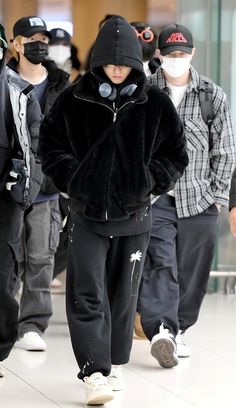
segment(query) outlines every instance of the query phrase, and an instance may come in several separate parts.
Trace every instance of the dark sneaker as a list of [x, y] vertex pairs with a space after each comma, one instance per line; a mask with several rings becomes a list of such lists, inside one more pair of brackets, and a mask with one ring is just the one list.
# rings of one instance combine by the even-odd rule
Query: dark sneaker
[[160, 365], [161, 366], [165, 368], [170, 368], [174, 367], [179, 364], [178, 363], [179, 361], [176, 352], [176, 344], [174, 340], [174, 336], [170, 333], [168, 329], [164, 328], [163, 323], [160, 327], [160, 329], [159, 333], [152, 338], [151, 345], [151, 353], [153, 357], [157, 360]]

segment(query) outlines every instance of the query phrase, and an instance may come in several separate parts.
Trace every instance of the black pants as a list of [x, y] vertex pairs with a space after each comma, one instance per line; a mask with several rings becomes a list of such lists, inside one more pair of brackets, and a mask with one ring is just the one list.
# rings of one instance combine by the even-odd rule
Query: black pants
[[23, 212], [16, 203], [0, 198], [0, 361], [1, 361], [7, 358], [14, 344], [17, 337], [18, 308], [18, 304], [14, 296], [18, 270], [17, 263], [20, 248], [19, 239], [20, 233], [23, 223]]
[[[63, 229], [60, 233], [60, 237], [59, 244], [56, 251], [54, 259], [55, 259], [54, 265], [54, 269], [53, 278], [55, 278], [55, 277], [66, 269], [67, 261], [67, 227], [68, 225], [67, 222]], [[69, 206], [70, 200], [60, 195], [59, 198], [59, 206], [62, 219], [63, 221], [67, 215], [68, 217], [69, 210]]]
[[206, 291], [213, 256], [216, 237], [216, 227], [218, 211], [214, 204], [205, 211], [199, 215], [183, 219], [177, 219], [174, 197], [163, 195], [153, 206], [153, 226], [146, 257], [142, 281], [140, 287], [138, 306], [144, 331], [147, 337], [151, 340], [153, 336], [159, 332], [159, 326], [163, 323], [175, 336], [179, 328], [184, 331], [196, 322], [204, 295]]
[[79, 378], [89, 375], [96, 371], [100, 371], [107, 376], [110, 372], [111, 364], [124, 364], [128, 362], [132, 345], [134, 318], [136, 310], [139, 285], [149, 238], [149, 232], [138, 235], [111, 238], [99, 235], [91, 231], [71, 220], [69, 227], [68, 254], [67, 279], [66, 292], [67, 315], [73, 349], [80, 369]]

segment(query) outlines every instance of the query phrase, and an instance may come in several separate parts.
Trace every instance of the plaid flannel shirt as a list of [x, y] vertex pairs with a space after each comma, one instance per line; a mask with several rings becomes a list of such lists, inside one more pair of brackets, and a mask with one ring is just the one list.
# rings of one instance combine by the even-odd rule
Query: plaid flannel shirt
[[[189, 163], [183, 175], [177, 182], [174, 189], [175, 202], [178, 218], [183, 218], [196, 215], [202, 212], [214, 203], [224, 206], [228, 205], [231, 175], [234, 167], [235, 157], [235, 146], [230, 113], [228, 99], [222, 88], [213, 83], [213, 109], [214, 117], [210, 134], [207, 126], [202, 118], [198, 87], [199, 83], [199, 75], [191, 66], [190, 70], [191, 78], [184, 96], [177, 109], [179, 115], [184, 125], [189, 159]], [[170, 95], [170, 91], [165, 80], [162, 68], [158, 68], [157, 72], [148, 78], [149, 85], [156, 85], [165, 91]]]

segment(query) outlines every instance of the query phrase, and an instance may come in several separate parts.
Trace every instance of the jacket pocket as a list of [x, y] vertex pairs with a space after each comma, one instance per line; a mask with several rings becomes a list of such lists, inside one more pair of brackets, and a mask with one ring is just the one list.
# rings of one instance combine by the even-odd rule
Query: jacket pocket
[[24, 205], [25, 197], [26, 181], [27, 177], [27, 169], [26, 169], [24, 160], [16, 158], [11, 158], [12, 164], [12, 170], [16, 172], [18, 176], [18, 179], [16, 184], [11, 187], [11, 190], [9, 190], [9, 195], [13, 200], [14, 201], [22, 205]]
[[185, 131], [187, 142], [187, 146], [189, 150], [193, 152], [198, 151], [198, 152], [207, 150], [206, 151], [208, 152], [209, 144], [209, 133], [205, 123], [203, 120], [199, 119], [189, 119], [185, 120]]
[[189, 158], [188, 171], [189, 174], [192, 174], [192, 177], [196, 176], [197, 177], [202, 178], [202, 173], [204, 169], [209, 167], [209, 134], [205, 124], [201, 119], [197, 119], [193, 120], [185, 120], [185, 131], [187, 142], [187, 149]]

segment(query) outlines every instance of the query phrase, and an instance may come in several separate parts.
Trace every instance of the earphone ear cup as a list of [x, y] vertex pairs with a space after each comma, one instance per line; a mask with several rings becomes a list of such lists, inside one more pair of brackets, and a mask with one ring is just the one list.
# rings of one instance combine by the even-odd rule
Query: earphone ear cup
[[111, 93], [109, 97], [108, 95], [108, 99], [111, 101], [115, 101], [117, 97], [117, 89], [114, 87], [110, 87], [112, 88], [112, 92]]
[[106, 98], [110, 96], [112, 92], [112, 88], [110, 84], [108, 83], [102, 83], [99, 87], [99, 92], [102, 97]]
[[120, 96], [125, 96], [123, 95], [131, 96], [134, 92], [136, 90], [137, 86], [136, 84], [132, 84], [128, 85], [121, 89], [120, 94]]
[[116, 99], [117, 95], [117, 91], [115, 87], [113, 87], [108, 83], [102, 83], [99, 87], [99, 91], [100, 95], [104, 98], [108, 98], [109, 100], [114, 101]]

